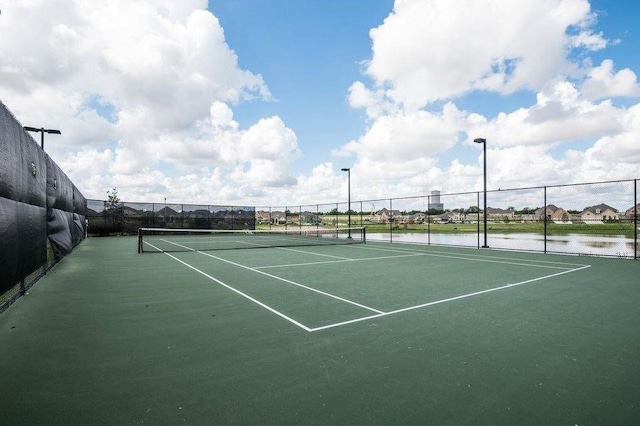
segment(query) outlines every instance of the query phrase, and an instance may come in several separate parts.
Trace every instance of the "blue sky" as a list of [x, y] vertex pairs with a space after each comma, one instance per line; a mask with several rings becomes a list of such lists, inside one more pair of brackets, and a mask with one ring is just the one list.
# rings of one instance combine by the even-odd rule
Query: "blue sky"
[[[366, 123], [361, 112], [349, 107], [346, 96], [349, 86], [355, 81], [362, 78], [362, 63], [371, 57], [371, 42], [369, 30], [380, 25], [393, 10], [393, 0], [359, 1], [290, 1], [214, 0], [209, 3], [209, 8], [221, 21], [227, 42], [238, 54], [241, 66], [258, 72], [265, 78], [277, 101], [267, 103], [255, 102], [239, 105], [234, 111], [240, 123], [253, 123], [262, 116], [276, 113], [295, 129], [300, 144], [305, 147], [305, 155], [297, 165], [301, 171], [319, 161], [332, 161], [328, 147], [336, 147], [356, 138], [366, 131]], [[597, 29], [615, 42], [603, 52], [594, 52], [591, 56], [595, 62], [610, 58], [620, 67], [640, 68], [640, 33], [635, 22], [640, 15], [640, 0], [598, 0], [590, 2], [592, 10], [597, 14]], [[460, 108], [480, 111], [489, 117], [535, 102], [536, 92], [526, 91], [507, 96], [484, 92], [474, 92], [455, 100]], [[440, 162], [448, 162], [456, 158], [470, 160], [476, 153], [470, 150], [454, 149], [438, 155]], [[620, 97], [616, 102], [622, 105], [632, 105], [634, 101]], [[584, 141], [574, 141], [573, 147], [584, 148]], [[310, 77], [316, 84], [309, 87]], [[344, 166], [351, 166], [346, 159]]]
[[380, 24], [393, 8], [393, 1], [288, 1], [214, 0], [209, 3], [209, 8], [219, 19], [224, 29], [227, 42], [238, 55], [241, 67], [254, 70], [263, 76], [275, 98], [272, 103], [252, 102], [239, 105], [234, 111], [240, 123], [252, 123], [266, 115], [277, 114], [296, 131], [299, 142], [304, 148], [304, 156], [297, 166], [300, 173], [317, 161], [331, 161], [329, 147], [337, 147], [357, 137], [367, 129], [361, 112], [348, 107], [347, 96], [349, 86], [361, 77], [361, 63], [370, 56], [371, 42], [368, 33], [370, 29]]
[[[84, 0], [0, 0], [0, 98], [25, 126], [60, 128], [63, 135], [48, 138], [47, 149], [88, 198], [105, 198], [107, 190], [117, 187], [122, 199], [151, 202], [164, 199], [191, 203], [277, 205], [328, 202], [345, 198], [347, 189], [342, 167], [351, 167], [354, 198], [365, 199], [420, 195], [436, 189], [445, 192], [477, 191], [482, 186], [482, 148], [470, 141], [477, 137], [487, 138], [490, 189], [638, 178], [640, 119], [640, 67], [639, 0], [345, 0], [111, 0], [98, 3]], [[38, 32], [23, 24], [38, 21]]]

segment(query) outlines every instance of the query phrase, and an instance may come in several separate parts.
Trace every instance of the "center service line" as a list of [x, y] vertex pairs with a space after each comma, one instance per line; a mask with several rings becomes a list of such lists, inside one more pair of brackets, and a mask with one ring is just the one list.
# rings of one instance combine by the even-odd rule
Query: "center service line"
[[198, 251], [199, 254], [213, 258], [233, 265], [278, 280], [312, 291], [337, 300], [380, 314], [384, 314], [384, 312], [358, 303], [308, 286], [280, 277], [268, 273], [257, 269], [253, 268], [231, 261], [206, 253]]

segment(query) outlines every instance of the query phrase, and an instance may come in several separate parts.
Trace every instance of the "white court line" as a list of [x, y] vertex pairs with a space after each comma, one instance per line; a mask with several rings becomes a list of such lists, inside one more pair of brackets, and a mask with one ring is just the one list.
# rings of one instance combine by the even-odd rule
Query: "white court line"
[[371, 311], [378, 313], [383, 313], [383, 311], [363, 305], [359, 303], [325, 292], [290, 280], [253, 268], [231, 261], [203, 252], [198, 252], [199, 254], [213, 258], [253, 272], [255, 272], [277, 280], [285, 282], [292, 285], [297, 286], [316, 293], [359, 307]]
[[[308, 262], [292, 264], [280, 264], [255, 267], [254, 269], [261, 269], [280, 268], [317, 265], [350, 262], [354, 262], [380, 260], [423, 256], [445, 258], [478, 262], [495, 263], [512, 265], [553, 269], [567, 270], [571, 264], [565, 264], [568, 266], [555, 266], [558, 264], [562, 265], [562, 263], [552, 262], [548, 262], [548, 264], [535, 264], [541, 262], [536, 260], [535, 263], [528, 263], [528, 261], [513, 262], [509, 261], [497, 260], [494, 258], [482, 258], [470, 257], [463, 255], [451, 255], [437, 254], [414, 250], [391, 250], [387, 249], [367, 248], [371, 250], [388, 251], [399, 253], [408, 253], [398, 255], [384, 256], [365, 258], [345, 258], [344, 260], [326, 261]], [[315, 255], [315, 253], [298, 250], [295, 251], [307, 254]], [[585, 266], [583, 265], [571, 265], [574, 266]]]
[[[500, 258], [506, 260], [499, 260], [492, 257], [477, 255], [456, 255], [443, 252], [426, 252], [417, 250], [401, 249], [397, 250], [380, 248], [366, 247], [358, 247], [358, 249], [385, 251], [411, 253], [419, 253], [425, 256], [455, 259], [491, 263], [506, 264], [518, 266], [524, 266], [545, 268], [552, 269], [561, 269], [566, 270], [576, 266], [581, 267], [586, 265], [582, 264], [574, 264], [558, 262], [548, 262], [536, 260], [525, 260], [514, 258]], [[557, 265], [567, 265], [565, 266], [555, 266]]]
[[312, 328], [308, 331], [312, 332], [324, 330], [367, 320], [391, 315], [399, 313], [453, 301], [461, 299], [468, 298], [480, 295], [530, 283], [541, 280], [558, 276], [591, 267], [591, 265], [583, 265], [582, 267], [536, 278], [515, 283], [466, 294], [449, 298], [417, 305], [396, 310], [374, 315], [363, 317], [319, 327]]
[[[226, 288], [264, 308], [280, 317], [301, 328], [308, 332], [312, 331], [312, 329], [286, 315], [269, 306], [264, 303], [257, 300], [214, 277], [200, 270], [189, 264], [166, 252], [164, 254], [181, 263], [191, 269]], [[156, 249], [160, 250], [151, 244], [148, 244]]]
[[283, 282], [306, 289], [307, 290], [350, 304], [377, 313], [383, 313], [383, 311], [378, 310], [338, 296], [292, 281], [244, 265], [228, 260], [200, 251], [194, 250], [188, 247], [169, 241], [165, 241], [165, 242], [179, 246], [196, 252], [202, 255], [210, 257], [223, 262], [228, 263], [237, 267], [258, 273]]
[[354, 259], [344, 257], [320, 253], [315, 253], [302, 250], [283, 247], [277, 247], [277, 249], [294, 252], [305, 254], [311, 254], [315, 256], [323, 257], [327, 257], [337, 259], [341, 259], [345, 261], [351, 261]]
[[[430, 255], [432, 254], [437, 255], [447, 255], [456, 256], [456, 255], [452, 255], [448, 252], [438, 251], [432, 251], [426, 252], [423, 250], [419, 250], [408, 248], [391, 248], [371, 247], [378, 243], [374, 242], [369, 245], [365, 246], [362, 245], [353, 247], [357, 249], [382, 251], [412, 253], [424, 253]], [[532, 259], [523, 260], [518, 258], [503, 257], [500, 259], [530, 262], [533, 264], [536, 263], [551, 265], [564, 265], [574, 267], [580, 267], [585, 266], [585, 264], [562, 262]], [[457, 255], [461, 259], [473, 258], [484, 259], [495, 259], [495, 257], [486, 255], [476, 254], [472, 254], [463, 254]], [[418, 244], [414, 244], [414, 246], [421, 246]], [[396, 244], [403, 244], [401, 243], [393, 243]]]
[[[413, 254], [398, 255], [388, 256], [384, 256], [368, 258], [348, 258], [344, 260], [322, 261], [310, 262], [291, 264], [286, 264], [268, 265], [259, 267], [255, 267], [255, 269], [283, 268], [289, 267], [308, 266], [326, 264], [367, 261], [378, 260], [401, 258], [407, 257], [411, 257], [424, 256], [420, 253], [415, 253]], [[301, 251], [302, 253], [311, 254], [315, 253]]]
[[[571, 269], [556, 273], [519, 282], [470, 293], [440, 300], [417, 305], [386, 312], [381, 311], [314, 289], [252, 268], [183, 246], [191, 251], [249, 270], [308, 289], [345, 302], [376, 312], [376, 314], [314, 328], [308, 327], [297, 321], [261, 302], [211, 276], [168, 253], [163, 253], [219, 284], [242, 296], [297, 326], [309, 332], [319, 331], [391, 315], [467, 298], [502, 290], [578, 271], [591, 267], [591, 265], [576, 265], [578, 268]], [[459, 259], [464, 259], [478, 261], [483, 259], [478, 259], [459, 257]], [[542, 265], [520, 264], [524, 266], [544, 266]], [[389, 251], [397, 251], [402, 252], [402, 250], [386, 250]], [[160, 251], [158, 248], [148, 243], [148, 244]]]

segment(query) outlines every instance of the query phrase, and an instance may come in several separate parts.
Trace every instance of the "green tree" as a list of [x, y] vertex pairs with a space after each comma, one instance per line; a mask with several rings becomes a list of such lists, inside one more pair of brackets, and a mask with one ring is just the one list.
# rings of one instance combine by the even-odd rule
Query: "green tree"
[[108, 212], [117, 210], [121, 205], [121, 201], [118, 195], [117, 188], [114, 187], [112, 190], [107, 190], [107, 199], [104, 203], [105, 210]]

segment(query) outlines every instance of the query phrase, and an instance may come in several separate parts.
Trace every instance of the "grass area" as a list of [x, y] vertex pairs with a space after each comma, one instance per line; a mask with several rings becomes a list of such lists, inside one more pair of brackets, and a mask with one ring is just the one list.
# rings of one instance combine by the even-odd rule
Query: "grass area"
[[[566, 224], [547, 223], [547, 234], [572, 234], [609, 235], [624, 235], [632, 238], [634, 234], [633, 223], [629, 223], [613, 222], [615, 223], [593, 224], [578, 223]], [[478, 226], [476, 223], [466, 224], [423, 224], [393, 225], [394, 232], [421, 232], [444, 233], [474, 233], [478, 231]], [[488, 222], [488, 230], [497, 233], [544, 233], [544, 224], [541, 222], [527, 223], [511, 222], [507, 223], [493, 222]], [[389, 224], [383, 225], [379, 225], [366, 225], [368, 231], [375, 232], [387, 232], [390, 228]], [[482, 231], [482, 222], [479, 227]]]

